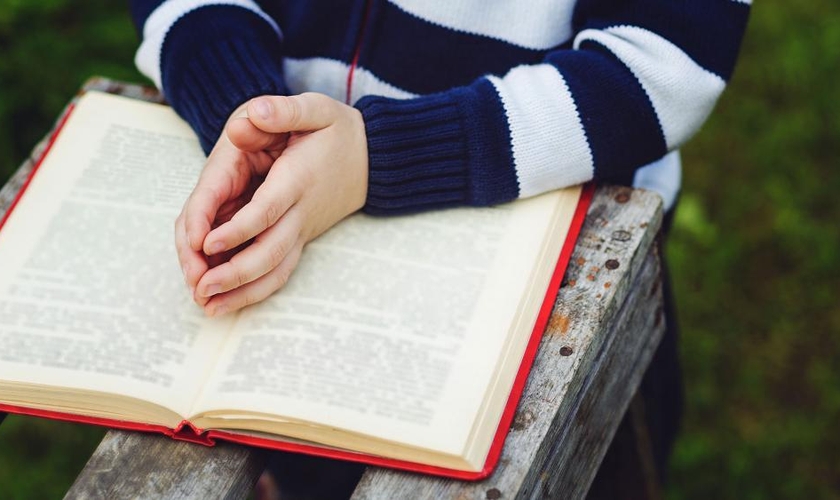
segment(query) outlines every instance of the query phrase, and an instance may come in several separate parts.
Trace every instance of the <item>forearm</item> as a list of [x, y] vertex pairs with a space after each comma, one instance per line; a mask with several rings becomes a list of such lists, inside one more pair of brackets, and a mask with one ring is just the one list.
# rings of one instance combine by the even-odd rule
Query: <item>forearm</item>
[[137, 65], [162, 91], [172, 106], [195, 130], [205, 151], [212, 149], [232, 111], [250, 98], [261, 95], [283, 95], [288, 93], [283, 80], [281, 34], [276, 24], [253, 0], [242, 0], [221, 4], [203, 0], [189, 1], [131, 0], [132, 15], [143, 40], [136, 57]]
[[629, 183], [636, 169], [658, 159], [685, 142], [707, 118], [731, 73], [749, 10], [746, 3], [730, 0], [711, 0], [701, 5], [653, 0], [638, 0], [630, 2], [580, 1], [576, 18], [580, 20], [573, 46], [549, 52], [541, 64], [517, 66], [503, 76], [481, 78], [470, 85], [406, 101], [376, 97], [363, 98], [357, 105], [367, 122], [370, 159], [370, 185], [366, 211], [373, 213], [399, 213], [460, 204], [486, 205], [532, 195], [592, 179]]

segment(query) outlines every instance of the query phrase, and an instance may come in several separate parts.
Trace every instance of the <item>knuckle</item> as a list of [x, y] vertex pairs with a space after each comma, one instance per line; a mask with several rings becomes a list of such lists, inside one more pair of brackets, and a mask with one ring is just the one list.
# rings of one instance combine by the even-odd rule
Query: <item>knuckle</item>
[[289, 193], [293, 202], [299, 201], [303, 194], [315, 184], [315, 174], [308, 165], [297, 162], [289, 162], [287, 166], [290, 174], [286, 178]]
[[244, 269], [236, 268], [235, 267], [233, 275], [234, 275], [235, 289], [243, 285], [244, 285], [250, 281], [248, 274]]
[[291, 276], [293, 268], [290, 266], [283, 266], [278, 268], [272, 275], [272, 280], [273, 290], [278, 290], [284, 287], [288, 282]]
[[210, 199], [215, 201], [221, 198], [220, 194], [218, 190], [208, 185], [203, 185], [196, 188], [195, 194], [198, 196]]
[[269, 251], [269, 263], [271, 269], [277, 268], [283, 261], [287, 254], [286, 244], [278, 243], [270, 246]]
[[300, 95], [302, 98], [316, 105], [322, 105], [326, 104], [333, 99], [324, 94], [317, 92], [306, 92]]
[[300, 124], [302, 117], [302, 112], [300, 104], [297, 99], [290, 97], [286, 97], [281, 100], [284, 113], [291, 129], [296, 129]]
[[252, 165], [247, 156], [237, 156], [233, 164], [233, 168], [225, 171], [224, 174], [225, 181], [231, 185], [235, 185], [239, 176], [250, 173]]
[[243, 294], [241, 307], [252, 305], [258, 302], [264, 298], [259, 295], [253, 291], [249, 290]]
[[182, 268], [188, 261], [186, 254], [185, 256], [185, 251], [182, 245], [178, 244], [177, 246], [176, 244], [176, 253], [179, 263]]
[[176, 254], [179, 261], [182, 265], [188, 262], [189, 253], [188, 252], [190, 249], [187, 243], [183, 241], [179, 238], [176, 238], [175, 247]]
[[234, 235], [233, 245], [230, 241], [226, 244], [226, 248], [231, 249], [244, 243], [248, 241], [252, 237], [247, 227], [237, 227], [234, 232], [233, 237]]
[[260, 206], [264, 221], [264, 227], [267, 228], [273, 226], [276, 221], [281, 217], [280, 208], [276, 202], [272, 201], [268, 201], [261, 204]]
[[257, 191], [249, 204], [248, 208], [249, 214], [247, 218], [250, 219], [252, 224], [259, 224], [260, 226], [256, 228], [257, 234], [262, 231], [274, 225], [282, 215], [282, 208], [277, 200], [272, 198], [273, 195], [262, 189]]

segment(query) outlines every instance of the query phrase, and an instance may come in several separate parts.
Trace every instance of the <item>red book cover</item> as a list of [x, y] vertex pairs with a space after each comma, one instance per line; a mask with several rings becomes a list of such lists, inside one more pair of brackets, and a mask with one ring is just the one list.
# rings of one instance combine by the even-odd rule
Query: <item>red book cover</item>
[[[480, 480], [490, 475], [498, 462], [520, 398], [556, 299], [563, 276], [570, 259], [594, 192], [594, 184], [590, 183], [583, 187], [582, 192], [535, 324], [483, 468], [477, 472], [458, 470], [434, 466], [310, 444], [267, 438], [227, 431], [198, 429], [189, 422], [184, 420], [177, 428], [172, 429], [164, 426], [22, 407], [6, 404], [0, 401], [0, 411], [130, 430], [160, 433], [175, 439], [211, 446], [219, 439], [242, 444], [337, 459], [353, 461], [367, 464], [464, 480]], [[36, 163], [26, 182], [0, 221], [1, 229], [37, 171], [73, 109], [71, 104], [60, 120], [47, 146]]]

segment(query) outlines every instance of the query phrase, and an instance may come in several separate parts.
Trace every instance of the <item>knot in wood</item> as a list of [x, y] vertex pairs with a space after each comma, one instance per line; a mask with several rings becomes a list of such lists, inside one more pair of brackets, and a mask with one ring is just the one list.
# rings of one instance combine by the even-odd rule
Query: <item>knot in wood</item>
[[618, 260], [614, 259], [610, 259], [605, 262], [605, 267], [609, 270], [614, 270], [618, 268], [620, 264], [619, 264]]
[[560, 352], [561, 356], [570, 356], [573, 352], [573, 351], [572, 347], [568, 346], [565, 346], [561, 347]]
[[529, 425], [533, 422], [535, 418], [533, 412], [529, 409], [526, 408], [516, 413], [513, 424], [511, 426], [512, 429], [517, 431], [525, 429]]
[[620, 204], [624, 204], [627, 203], [630, 199], [630, 193], [626, 190], [619, 192], [614, 198], [615, 201]]
[[486, 491], [486, 499], [489, 500], [496, 500], [501, 499], [502, 495], [499, 489], [495, 488], [492, 488]]
[[624, 242], [629, 241], [632, 237], [631, 233], [627, 231], [623, 230], [617, 230], [612, 233], [611, 238], [612, 240], [617, 241]]

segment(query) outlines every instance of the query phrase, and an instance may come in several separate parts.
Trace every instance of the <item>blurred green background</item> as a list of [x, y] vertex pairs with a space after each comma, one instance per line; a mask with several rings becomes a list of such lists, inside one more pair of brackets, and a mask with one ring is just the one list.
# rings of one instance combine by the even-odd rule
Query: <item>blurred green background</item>
[[[840, 274], [840, 174], [840, 3], [836, 0], [789, 1], [765, 0], [755, 6], [735, 77], [707, 125], [684, 151], [685, 186], [668, 249], [680, 313], [687, 398], [686, 418], [673, 460], [668, 499], [707, 499], [840, 498], [840, 308], [837, 303]], [[5, 180], [49, 128], [57, 115], [85, 79], [94, 74], [133, 81], [143, 81], [131, 64], [137, 39], [121, 1], [0, 0], [0, 182]], [[0, 427], [0, 499], [60, 498], [75, 478], [102, 434], [99, 429], [11, 416]]]

